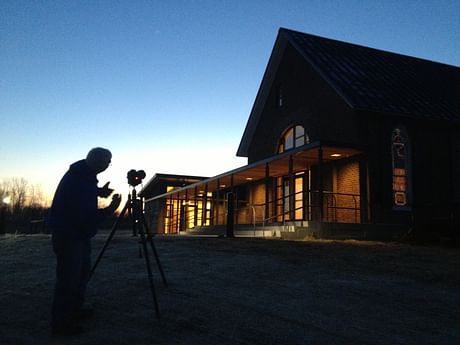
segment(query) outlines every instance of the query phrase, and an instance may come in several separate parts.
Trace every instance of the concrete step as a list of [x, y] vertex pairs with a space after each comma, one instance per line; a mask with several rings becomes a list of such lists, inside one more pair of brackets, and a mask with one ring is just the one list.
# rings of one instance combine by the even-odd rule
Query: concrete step
[[[234, 229], [234, 237], [280, 237], [280, 233], [284, 230], [284, 227], [276, 225], [277, 226], [257, 226], [255, 227], [251, 225], [236, 225]], [[185, 235], [208, 236], [212, 236], [221, 237], [226, 236], [226, 225], [219, 225], [215, 226], [196, 227], [196, 228], [187, 230], [187, 232], [183, 232], [180, 234]]]

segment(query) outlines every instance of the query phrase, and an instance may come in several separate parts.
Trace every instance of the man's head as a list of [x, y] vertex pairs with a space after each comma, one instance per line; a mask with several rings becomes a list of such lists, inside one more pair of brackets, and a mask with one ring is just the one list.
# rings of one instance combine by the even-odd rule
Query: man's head
[[97, 174], [107, 169], [110, 164], [112, 156], [111, 152], [104, 148], [97, 147], [90, 150], [86, 158], [86, 162], [92, 171], [93, 171]]

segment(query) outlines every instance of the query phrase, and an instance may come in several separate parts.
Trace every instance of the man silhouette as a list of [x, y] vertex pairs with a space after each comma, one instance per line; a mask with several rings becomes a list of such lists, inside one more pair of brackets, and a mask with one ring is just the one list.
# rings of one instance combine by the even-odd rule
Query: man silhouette
[[92, 315], [92, 309], [83, 309], [87, 283], [89, 279], [91, 264], [91, 239], [97, 232], [98, 227], [105, 218], [113, 214], [119, 206], [121, 199], [119, 194], [114, 195], [109, 206], [105, 208], [98, 208], [98, 197], [108, 197], [113, 191], [107, 182], [102, 188], [97, 187], [98, 181], [96, 176], [107, 169], [111, 162], [112, 155], [109, 150], [100, 147], [91, 149], [86, 158], [73, 163], [62, 178], [55, 193], [52, 204], [48, 214], [47, 225], [51, 229], [53, 249], [57, 259], [56, 280], [52, 310], [52, 334], [57, 335], [74, 335], [82, 331], [78, 323], [81, 319]]

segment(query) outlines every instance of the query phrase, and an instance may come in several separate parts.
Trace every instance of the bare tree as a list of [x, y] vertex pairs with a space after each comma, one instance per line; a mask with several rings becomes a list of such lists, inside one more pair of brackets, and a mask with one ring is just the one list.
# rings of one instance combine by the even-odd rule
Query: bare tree
[[29, 207], [36, 208], [40, 208], [45, 206], [45, 199], [41, 186], [37, 184], [33, 185], [30, 185], [27, 192], [27, 204]]
[[21, 211], [26, 206], [26, 202], [28, 183], [26, 179], [22, 178], [16, 178], [16, 177], [11, 179], [11, 188], [10, 193], [11, 201], [14, 213]]
[[5, 179], [0, 182], [0, 201], [2, 204], [1, 206], [6, 209], [7, 205], [2, 202], [8, 197], [9, 198], [10, 198], [10, 194], [11, 186], [10, 181]]
[[[1, 223], [2, 231], [17, 229], [14, 231], [27, 231], [30, 227], [30, 220], [40, 220], [45, 218], [46, 212], [46, 208], [45, 199], [41, 188], [38, 184], [32, 185], [26, 179], [14, 177], [1, 180], [0, 183], [0, 197], [2, 215]], [[8, 206], [2, 202], [5, 197], [7, 197], [11, 200]]]
[[1, 200], [6, 197], [10, 198], [11, 209], [16, 213], [22, 210], [26, 207], [30, 207], [35, 208], [45, 207], [45, 199], [41, 187], [37, 184], [33, 185], [29, 183], [26, 179], [14, 177], [12, 178], [3, 179], [0, 183], [0, 194]]

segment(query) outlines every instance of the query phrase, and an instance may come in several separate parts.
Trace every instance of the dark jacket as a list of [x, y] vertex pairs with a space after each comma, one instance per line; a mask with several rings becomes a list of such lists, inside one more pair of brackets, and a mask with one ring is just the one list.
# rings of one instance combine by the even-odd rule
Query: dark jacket
[[90, 170], [85, 160], [81, 160], [72, 164], [61, 180], [55, 193], [51, 207], [48, 213], [47, 224], [53, 234], [59, 234], [71, 236], [72, 238], [85, 239], [89, 239], [95, 235], [100, 224], [110, 213], [107, 209], [98, 209], [97, 201], [98, 191], [96, 174]]

